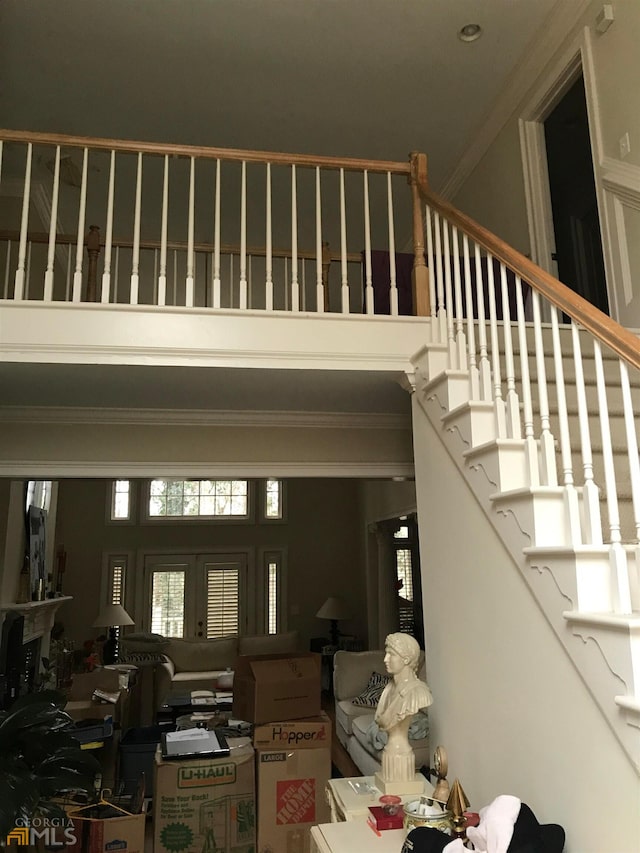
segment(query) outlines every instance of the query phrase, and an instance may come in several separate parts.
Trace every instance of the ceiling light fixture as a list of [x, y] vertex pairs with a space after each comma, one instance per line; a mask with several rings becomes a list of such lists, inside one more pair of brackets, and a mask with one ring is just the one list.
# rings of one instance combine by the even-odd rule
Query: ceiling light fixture
[[461, 41], [469, 43], [478, 40], [482, 34], [482, 27], [478, 24], [466, 24], [458, 31], [458, 37]]

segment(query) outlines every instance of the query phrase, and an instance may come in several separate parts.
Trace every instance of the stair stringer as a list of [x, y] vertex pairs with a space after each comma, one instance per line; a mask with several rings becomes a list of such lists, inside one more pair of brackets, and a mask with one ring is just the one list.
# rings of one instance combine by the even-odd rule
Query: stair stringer
[[[533, 488], [522, 485], [509, 495], [500, 489], [505, 477], [513, 488], [525, 474], [524, 441], [516, 439], [484, 441], [480, 455], [472, 442], [480, 435], [487, 439], [488, 404], [461, 403], [462, 371], [445, 371], [430, 381], [426, 372], [416, 369], [415, 391], [417, 399], [489, 521], [502, 540], [537, 604], [635, 770], [640, 776], [640, 704], [637, 697], [640, 674], [634, 664], [634, 647], [640, 653], [640, 619], [620, 617], [613, 632], [610, 624], [580, 612], [580, 620], [571, 619], [578, 606], [578, 573], [588, 566], [597, 565], [603, 577], [601, 586], [608, 589], [609, 551], [607, 545], [585, 552], [567, 547], [568, 527], [565, 522], [564, 490], [560, 487]], [[555, 519], [556, 528], [563, 530], [563, 541], [555, 550], [549, 542], [540, 548], [540, 534], [545, 528], [545, 519]], [[448, 425], [449, 403], [460, 412], [466, 412], [466, 417], [458, 417]], [[482, 419], [482, 425], [474, 430], [475, 408]], [[515, 461], [516, 473], [508, 470]]]

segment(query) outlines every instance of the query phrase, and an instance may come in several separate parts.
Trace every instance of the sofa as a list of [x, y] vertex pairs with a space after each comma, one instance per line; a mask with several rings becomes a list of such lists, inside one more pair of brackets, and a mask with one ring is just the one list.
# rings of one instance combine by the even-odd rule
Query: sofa
[[214, 689], [219, 676], [234, 668], [237, 657], [241, 655], [253, 655], [291, 653], [300, 651], [297, 630], [278, 634], [246, 636], [232, 636], [207, 640], [197, 640], [168, 638], [163, 650], [164, 659], [158, 667], [156, 677], [156, 701], [161, 705], [168, 696], [186, 695], [195, 690]]
[[183, 696], [194, 690], [210, 690], [215, 688], [218, 677], [234, 667], [238, 655], [249, 655], [291, 653], [300, 651], [298, 631], [291, 631], [273, 635], [232, 636], [207, 640], [196, 640], [166, 637], [151, 633], [129, 633], [121, 639], [121, 660], [135, 665], [140, 669], [141, 691], [145, 700], [141, 715], [141, 725], [150, 725], [159, 709], [169, 696]]
[[[358, 652], [337, 651], [334, 657], [333, 684], [335, 703], [335, 729], [337, 737], [364, 776], [373, 775], [381, 769], [381, 736], [374, 722], [375, 708], [387, 677], [383, 650]], [[428, 732], [428, 717], [426, 712], [421, 712], [412, 725], [410, 732], [410, 742], [414, 750], [417, 770], [424, 766], [430, 767], [430, 752]], [[419, 677], [426, 682], [424, 656], [422, 653], [418, 670]], [[425, 732], [425, 737], [415, 737]]]

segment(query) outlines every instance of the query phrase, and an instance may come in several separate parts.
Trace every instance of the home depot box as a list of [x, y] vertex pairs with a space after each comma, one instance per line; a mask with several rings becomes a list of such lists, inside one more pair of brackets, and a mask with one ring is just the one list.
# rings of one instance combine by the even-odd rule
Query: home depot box
[[331, 722], [328, 716], [323, 712], [318, 716], [283, 722], [274, 722], [254, 726], [253, 743], [255, 748], [264, 749], [322, 748], [331, 746]]
[[293, 655], [278, 654], [255, 656], [239, 656], [236, 661], [233, 692], [233, 715], [237, 718], [259, 724], [282, 720], [291, 720], [318, 715], [321, 709], [320, 656], [312, 653], [298, 653]]
[[325, 796], [325, 788], [331, 773], [331, 750], [328, 746], [320, 748], [299, 748], [283, 750], [257, 750], [258, 853], [270, 853], [274, 851], [292, 853], [310, 853], [310, 828], [315, 824], [330, 822], [330, 812]]
[[69, 811], [68, 815], [73, 823], [74, 843], [67, 842], [64, 849], [69, 853], [110, 853], [114, 851], [125, 853], [144, 853], [145, 839], [145, 813], [131, 814], [116, 806], [108, 803], [103, 803]]
[[248, 738], [229, 739], [230, 756], [214, 759], [162, 760], [160, 749], [156, 752], [153, 813], [154, 831], [154, 853], [201, 853], [205, 851], [224, 851], [228, 853], [254, 853], [256, 840], [255, 777], [255, 753]]

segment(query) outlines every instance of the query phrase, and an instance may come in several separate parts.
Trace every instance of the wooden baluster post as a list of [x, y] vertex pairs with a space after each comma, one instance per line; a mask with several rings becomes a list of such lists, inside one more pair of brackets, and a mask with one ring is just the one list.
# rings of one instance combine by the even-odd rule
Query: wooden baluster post
[[413, 300], [414, 314], [418, 316], [430, 316], [429, 278], [429, 272], [425, 262], [423, 208], [418, 187], [419, 180], [426, 184], [427, 161], [425, 155], [413, 151], [410, 156], [411, 168], [411, 175], [409, 179], [412, 193], [414, 261], [412, 275]]
[[94, 302], [98, 301], [97, 290], [97, 262], [100, 251], [100, 227], [95, 225], [90, 225], [88, 234], [85, 241], [88, 255], [88, 271], [87, 282], [86, 301], [90, 302]]

